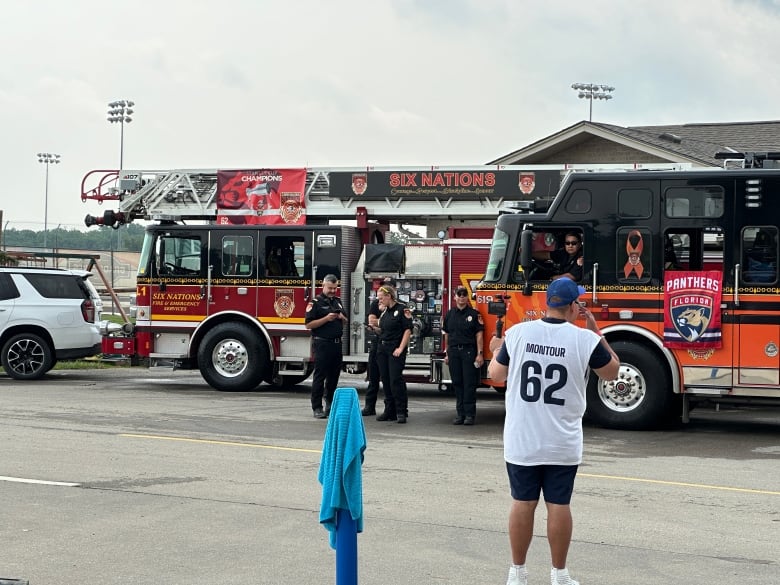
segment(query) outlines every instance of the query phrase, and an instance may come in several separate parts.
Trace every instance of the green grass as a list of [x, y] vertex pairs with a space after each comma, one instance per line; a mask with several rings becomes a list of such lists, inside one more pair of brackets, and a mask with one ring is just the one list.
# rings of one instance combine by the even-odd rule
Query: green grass
[[[98, 369], [106, 369], [120, 367], [129, 367], [129, 359], [123, 359], [112, 361], [103, 361], [100, 354], [92, 357], [79, 360], [71, 360], [61, 361], [56, 364], [54, 370], [75, 370]], [[103, 313], [100, 319], [120, 324], [124, 322], [118, 314]]]

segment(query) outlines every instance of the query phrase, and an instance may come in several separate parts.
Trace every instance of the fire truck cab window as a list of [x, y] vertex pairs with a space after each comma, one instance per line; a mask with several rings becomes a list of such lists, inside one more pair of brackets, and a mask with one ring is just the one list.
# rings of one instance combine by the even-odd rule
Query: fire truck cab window
[[592, 202], [591, 192], [586, 189], [575, 189], [566, 204], [566, 211], [573, 214], [583, 214], [591, 212]]
[[666, 190], [665, 195], [665, 215], [670, 218], [683, 217], [716, 218], [723, 216], [724, 204], [724, 195], [723, 188], [719, 186], [687, 186], [685, 187], [673, 187]]
[[202, 269], [201, 242], [198, 236], [162, 236], [157, 243], [157, 267], [159, 275], [200, 275]]
[[222, 258], [221, 262], [223, 275], [238, 276], [249, 276], [252, 274], [253, 260], [253, 240], [252, 236], [225, 236], [222, 241]]
[[266, 259], [266, 272], [268, 276], [277, 277], [288, 277], [295, 278], [306, 277], [304, 242], [303, 238], [274, 236], [265, 238]]
[[649, 218], [652, 213], [652, 203], [653, 193], [647, 189], [621, 189], [618, 193], [618, 213], [619, 217], [628, 218]]
[[778, 229], [773, 226], [762, 226], [760, 227], [747, 227], [742, 230], [743, 270], [743, 280], [747, 283], [774, 283], [777, 279], [778, 237]]

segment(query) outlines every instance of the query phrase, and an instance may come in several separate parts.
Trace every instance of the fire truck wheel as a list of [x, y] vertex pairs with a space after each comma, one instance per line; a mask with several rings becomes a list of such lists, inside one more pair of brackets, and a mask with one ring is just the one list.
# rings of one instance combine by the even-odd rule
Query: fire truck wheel
[[41, 379], [54, 365], [54, 351], [42, 337], [32, 333], [22, 333], [10, 337], [3, 346], [1, 359], [3, 368], [9, 377], [19, 380]]
[[204, 380], [215, 389], [222, 391], [250, 391], [257, 387], [263, 380], [270, 366], [267, 349], [258, 332], [248, 325], [240, 323], [222, 323], [217, 325], [204, 336], [197, 353], [199, 367]]
[[650, 348], [637, 343], [617, 341], [611, 344], [621, 362], [618, 378], [613, 381], [601, 381], [595, 374], [590, 377], [587, 390], [587, 417], [597, 424], [611, 428], [639, 430], [653, 428], [666, 423], [673, 412], [675, 397], [672, 391], [670, 373], [658, 355]]

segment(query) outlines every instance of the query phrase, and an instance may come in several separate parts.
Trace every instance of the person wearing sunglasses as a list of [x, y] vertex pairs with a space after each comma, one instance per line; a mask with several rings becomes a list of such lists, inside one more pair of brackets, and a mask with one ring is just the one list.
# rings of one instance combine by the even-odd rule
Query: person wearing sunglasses
[[455, 306], [449, 309], [443, 320], [442, 331], [444, 335], [445, 363], [448, 365], [456, 398], [456, 416], [453, 420], [453, 425], [474, 425], [476, 414], [476, 391], [479, 380], [480, 370], [483, 364], [483, 336], [484, 324], [481, 314], [472, 307], [469, 301], [467, 288], [459, 285], [454, 292]]
[[582, 242], [580, 234], [574, 231], [566, 232], [563, 242], [563, 248], [555, 250], [551, 252], [542, 251], [534, 253], [534, 258], [538, 260], [549, 260], [555, 265], [555, 273], [549, 280], [555, 280], [564, 277], [566, 277], [576, 282], [581, 282], [583, 275], [583, 268], [584, 262], [582, 254]]

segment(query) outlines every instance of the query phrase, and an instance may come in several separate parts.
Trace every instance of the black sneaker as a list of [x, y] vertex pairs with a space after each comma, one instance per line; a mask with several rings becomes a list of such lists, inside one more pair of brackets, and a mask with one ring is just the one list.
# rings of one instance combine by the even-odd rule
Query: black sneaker
[[372, 416], [376, 414], [376, 411], [374, 407], [365, 406], [361, 411], [362, 416]]
[[407, 422], [407, 417], [404, 415], [397, 415], [397, 423], [400, 424], [406, 424]]
[[452, 424], [455, 425], [463, 425], [464, 423], [465, 418], [461, 416], [457, 416], [457, 417], [453, 419]]
[[475, 417], [471, 416], [468, 416], [464, 418], [463, 424], [467, 426], [471, 426], [475, 424]]
[[324, 413], [323, 409], [319, 408], [321, 409], [314, 409], [313, 413], [313, 417], [317, 419], [324, 419], [328, 416]]

